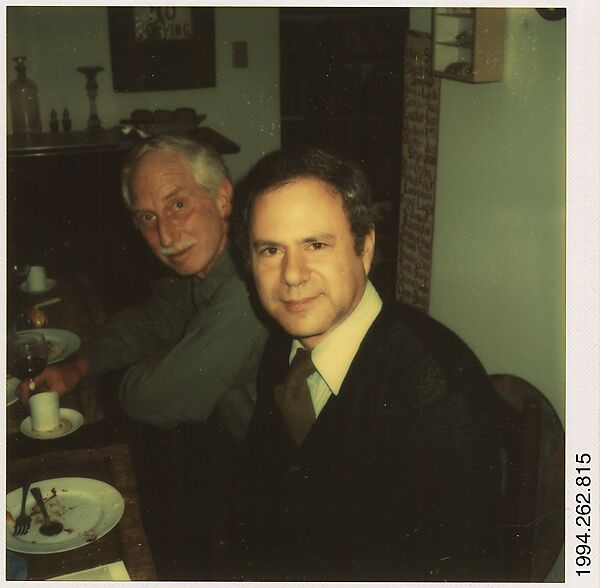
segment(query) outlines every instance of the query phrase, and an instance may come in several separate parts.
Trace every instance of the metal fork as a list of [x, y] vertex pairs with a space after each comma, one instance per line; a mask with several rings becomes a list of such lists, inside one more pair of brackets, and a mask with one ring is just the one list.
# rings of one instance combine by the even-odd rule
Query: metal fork
[[14, 530], [13, 535], [18, 536], [26, 534], [30, 530], [31, 518], [26, 512], [26, 501], [31, 483], [28, 480], [23, 487], [21, 510], [20, 514], [15, 521]]

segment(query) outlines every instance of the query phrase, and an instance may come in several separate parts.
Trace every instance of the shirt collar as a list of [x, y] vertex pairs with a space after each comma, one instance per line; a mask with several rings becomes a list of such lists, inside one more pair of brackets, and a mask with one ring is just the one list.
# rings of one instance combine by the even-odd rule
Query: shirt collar
[[[334, 394], [338, 394], [347, 372], [365, 335], [382, 308], [382, 300], [371, 282], [367, 281], [364, 293], [359, 303], [350, 315], [313, 349], [311, 356], [316, 369]], [[298, 340], [294, 338], [289, 357], [290, 363], [301, 344]]]
[[219, 289], [222, 284], [235, 270], [234, 264], [229, 247], [226, 247], [219, 255], [213, 267], [205, 278], [199, 278], [195, 276], [192, 279], [193, 294], [196, 299], [199, 297], [209, 301], [213, 294]]

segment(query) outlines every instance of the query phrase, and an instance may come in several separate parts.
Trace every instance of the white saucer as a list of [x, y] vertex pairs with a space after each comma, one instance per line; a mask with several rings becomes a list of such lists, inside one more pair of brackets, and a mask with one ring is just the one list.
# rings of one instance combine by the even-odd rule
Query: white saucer
[[83, 416], [76, 410], [65, 408], [60, 408], [60, 423], [58, 428], [52, 431], [44, 432], [39, 432], [32, 429], [31, 420], [28, 416], [21, 424], [21, 432], [28, 437], [36, 439], [53, 439], [63, 437], [77, 430], [84, 422]]
[[52, 289], [52, 288], [56, 287], [57, 283], [55, 279], [46, 278], [46, 288], [39, 290], [30, 290], [28, 286], [26, 281], [22, 282], [20, 288], [24, 292], [30, 294], [40, 294], [45, 293]]

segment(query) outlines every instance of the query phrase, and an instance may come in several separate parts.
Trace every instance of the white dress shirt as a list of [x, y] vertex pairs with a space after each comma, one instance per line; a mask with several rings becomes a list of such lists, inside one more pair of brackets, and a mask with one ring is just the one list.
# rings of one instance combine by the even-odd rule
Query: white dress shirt
[[[382, 308], [382, 300], [371, 282], [367, 281], [364, 293], [359, 303], [350, 315], [319, 343], [312, 351], [311, 358], [317, 370], [307, 380], [317, 418], [331, 394], [338, 395], [344, 379], [366, 333]], [[292, 343], [289, 360], [291, 362], [301, 344], [298, 340], [294, 339]]]

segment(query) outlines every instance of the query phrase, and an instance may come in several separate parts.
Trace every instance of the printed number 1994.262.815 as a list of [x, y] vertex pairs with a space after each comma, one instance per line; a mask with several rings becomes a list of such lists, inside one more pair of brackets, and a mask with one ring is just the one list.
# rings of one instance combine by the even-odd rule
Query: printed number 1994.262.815
[[590, 454], [585, 453], [575, 455], [575, 460], [577, 465], [575, 469], [576, 473], [575, 483], [578, 490], [575, 497], [575, 508], [576, 516], [575, 520], [576, 532], [575, 555], [576, 572], [578, 576], [582, 576], [591, 573], [592, 558], [591, 539], [592, 535], [591, 522], [591, 514], [592, 510], [591, 499], [591, 465], [592, 459]]

